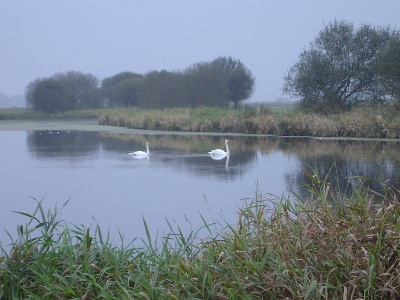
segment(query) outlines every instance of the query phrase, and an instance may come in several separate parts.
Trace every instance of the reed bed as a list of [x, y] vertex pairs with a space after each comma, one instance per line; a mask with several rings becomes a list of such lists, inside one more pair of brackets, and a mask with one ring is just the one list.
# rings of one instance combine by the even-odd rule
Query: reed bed
[[271, 197], [265, 198], [258, 193], [238, 211], [237, 223], [233, 225], [220, 221], [213, 224], [204, 223], [204, 227], [185, 236], [179, 228], [170, 225], [170, 232], [159, 242], [150, 235], [145, 219], [143, 222], [147, 235], [142, 241], [143, 246], [137, 247], [132, 243], [126, 244], [121, 236], [120, 246], [112, 245], [108, 234], [104, 235], [99, 227], [70, 226], [59, 218], [60, 209], [45, 210], [41, 201], [37, 201], [37, 209], [32, 213], [18, 212], [28, 218], [27, 224], [18, 228], [18, 238], [12, 241], [10, 252], [2, 248], [0, 258], [0, 299], [398, 299], [400, 295], [400, 206], [398, 200], [398, 191], [386, 189], [384, 194], [378, 194], [359, 186], [350, 197], [345, 199], [317, 174], [307, 173], [309, 194], [307, 199], [295, 199]]
[[172, 131], [209, 132], [258, 134], [267, 134], [283, 136], [307, 136], [330, 137], [377, 138], [400, 138], [400, 118], [398, 118], [398, 110], [388, 106], [379, 108], [357, 108], [341, 114], [325, 116], [296, 110], [291, 110], [281, 113], [275, 113], [266, 108], [254, 108], [250, 107], [239, 109], [195, 108], [196, 109], [179, 108], [159, 110], [127, 109], [111, 109], [99, 115], [99, 124], [141, 129]]
[[206, 132], [229, 133], [260, 134], [287, 136], [347, 137], [354, 138], [400, 138], [400, 119], [398, 115], [399, 109], [391, 105], [375, 108], [366, 107], [360, 108], [355, 108], [351, 111], [327, 116], [301, 111], [294, 108], [278, 110], [267, 106], [245, 106], [239, 109], [222, 109], [206, 107], [196, 108], [173, 108], [156, 110], [133, 108], [110, 108], [77, 110], [51, 114], [33, 111], [29, 109], [0, 109], [0, 120], [21, 119], [84, 118], [97, 118], [100, 124], [139, 129], [171, 131]]

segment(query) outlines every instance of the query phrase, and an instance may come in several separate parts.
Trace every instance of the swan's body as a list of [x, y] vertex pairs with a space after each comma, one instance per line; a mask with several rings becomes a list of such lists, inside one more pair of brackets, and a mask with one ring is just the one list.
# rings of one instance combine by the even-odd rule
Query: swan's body
[[227, 157], [229, 155], [223, 154], [213, 154], [215, 155], [211, 155], [211, 158], [214, 160], [221, 160]]
[[150, 154], [149, 150], [149, 146], [148, 142], [146, 142], [146, 146], [147, 152], [141, 151], [136, 151], [128, 154], [136, 157], [141, 157], [148, 156]]
[[209, 152], [208, 153], [213, 156], [226, 156], [230, 154], [228, 144], [229, 140], [227, 138], [225, 141], [226, 151], [222, 150], [223, 149], [218, 149], [212, 150]]

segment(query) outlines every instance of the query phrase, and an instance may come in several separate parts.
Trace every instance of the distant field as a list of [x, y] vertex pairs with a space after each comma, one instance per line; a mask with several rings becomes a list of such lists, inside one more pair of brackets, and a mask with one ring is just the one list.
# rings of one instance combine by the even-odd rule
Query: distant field
[[297, 102], [265, 102], [261, 103], [252, 103], [245, 105], [247, 106], [259, 108], [266, 108], [270, 110], [271, 112], [278, 113], [278, 114], [285, 113], [295, 108], [297, 104]]
[[44, 114], [39, 112], [35, 112], [27, 108], [21, 107], [3, 107], [5, 108], [0, 108], [0, 120], [17, 119], [25, 119], [40, 118], [44, 116]]
[[29, 108], [25, 108], [21, 107], [22, 108], [0, 108], [0, 120], [26, 119], [42, 119], [65, 118], [98, 118], [100, 113], [104, 110], [98, 109], [91, 109], [77, 110], [50, 114], [33, 110]]

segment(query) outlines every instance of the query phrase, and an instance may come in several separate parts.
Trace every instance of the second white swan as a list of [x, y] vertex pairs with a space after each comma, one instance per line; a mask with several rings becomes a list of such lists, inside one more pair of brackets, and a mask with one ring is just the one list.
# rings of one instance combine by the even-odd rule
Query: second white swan
[[212, 150], [209, 152], [208, 153], [213, 156], [215, 155], [216, 156], [221, 156], [228, 155], [230, 154], [228, 145], [229, 141], [230, 140], [226, 139], [225, 140], [226, 151], [222, 150], [223, 149], [218, 149]]
[[149, 144], [150, 143], [146, 142], [146, 146], [147, 152], [141, 151], [134, 151], [136, 152], [129, 153], [129, 155], [136, 156], [148, 156], [150, 154], [149, 149]]

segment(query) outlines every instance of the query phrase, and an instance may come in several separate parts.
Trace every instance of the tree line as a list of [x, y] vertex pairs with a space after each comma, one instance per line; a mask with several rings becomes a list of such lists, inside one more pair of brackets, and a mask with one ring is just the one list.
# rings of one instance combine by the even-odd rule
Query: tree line
[[38, 78], [28, 84], [25, 93], [27, 104], [34, 109], [50, 113], [78, 109], [108, 107], [124, 107], [133, 106], [146, 108], [189, 107], [209, 106], [214, 107], [225, 107], [232, 106], [236, 107], [243, 101], [249, 98], [254, 91], [255, 79], [249, 69], [239, 60], [229, 57], [220, 57], [210, 62], [196, 63], [182, 71], [171, 72], [166, 70], [149, 72], [145, 74], [130, 72], [122, 72], [110, 77], [105, 78], [100, 82], [98, 78], [92, 74], [87, 74], [77, 71], [70, 71], [63, 73], [59, 73], [47, 78]]
[[[301, 52], [297, 61], [284, 76], [283, 93], [298, 100], [300, 109], [322, 113], [333, 113], [340, 112], [362, 105], [376, 105], [389, 102], [395, 103], [400, 109], [400, 34], [398, 30], [387, 27], [376, 27], [365, 23], [357, 28], [350, 22], [336, 20], [324, 26], [310, 46]], [[196, 63], [182, 71], [174, 72], [163, 70], [140, 74], [132, 72], [122, 72], [99, 81], [94, 75], [72, 71], [34, 80], [26, 88], [26, 98], [28, 105], [37, 110], [51, 112], [85, 108], [135, 106], [144, 108], [189, 107], [209, 106], [214, 107], [238, 106], [241, 102], [250, 97], [254, 90], [255, 80], [250, 70], [246, 68], [242, 62], [231, 57], [220, 57], [210, 62]]]

